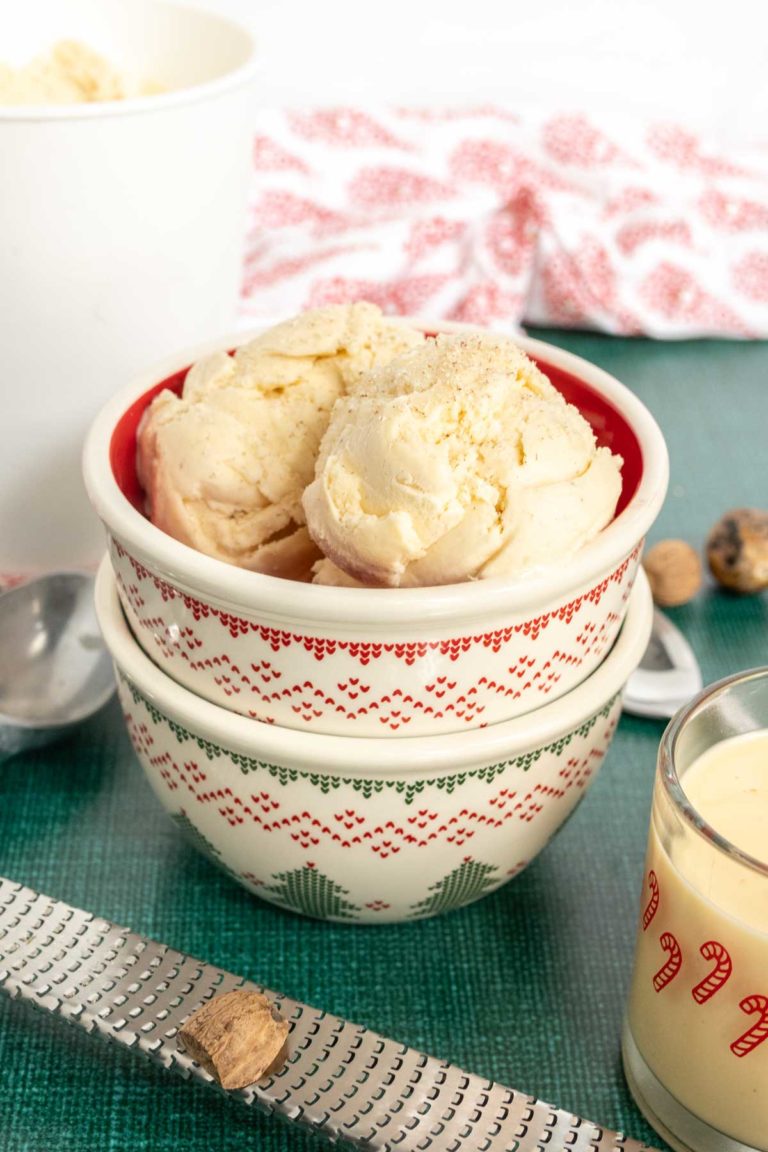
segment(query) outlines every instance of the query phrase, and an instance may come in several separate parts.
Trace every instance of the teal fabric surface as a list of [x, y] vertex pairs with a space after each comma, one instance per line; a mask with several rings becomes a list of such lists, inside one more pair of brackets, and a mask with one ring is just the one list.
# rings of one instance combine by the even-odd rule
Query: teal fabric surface
[[[0, 767], [0, 873], [347, 1018], [664, 1148], [637, 1112], [624, 1085], [619, 1058], [619, 1031], [630, 970], [655, 756], [663, 723], [623, 717], [600, 775], [571, 822], [527, 871], [471, 907], [429, 921], [371, 928], [317, 923], [277, 910], [255, 899], [189, 847], [149, 793], [114, 702], [74, 737], [53, 748], [21, 755]], [[239, 1151], [246, 1146], [290, 1152], [317, 1146], [313, 1139], [168, 1075], [23, 1006], [0, 999], [0, 1152]], [[650, 540], [677, 535], [700, 547], [711, 524], [729, 507], [747, 504], [768, 507], [765, 431], [768, 426], [768, 345], [717, 342], [665, 345], [572, 333], [536, 333], [575, 351], [611, 371], [635, 390], [659, 420], [669, 445], [673, 468], [669, 496]], [[671, 613], [694, 645], [707, 681], [768, 661], [768, 597], [735, 598], [708, 586], [693, 603]]]

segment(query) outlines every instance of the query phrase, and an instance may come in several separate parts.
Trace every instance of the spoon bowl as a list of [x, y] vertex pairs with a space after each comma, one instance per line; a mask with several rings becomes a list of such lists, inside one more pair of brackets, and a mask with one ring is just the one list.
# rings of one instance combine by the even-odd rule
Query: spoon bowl
[[24, 749], [41, 746], [64, 735], [102, 707], [114, 692], [115, 685], [111, 659], [101, 638], [93, 604], [94, 577], [80, 572], [49, 573], [0, 595], [0, 761]]
[[625, 711], [640, 716], [668, 720], [703, 688], [702, 674], [696, 657], [684, 635], [666, 615], [655, 608], [650, 642], [638, 667], [632, 674], [625, 687], [623, 706]]

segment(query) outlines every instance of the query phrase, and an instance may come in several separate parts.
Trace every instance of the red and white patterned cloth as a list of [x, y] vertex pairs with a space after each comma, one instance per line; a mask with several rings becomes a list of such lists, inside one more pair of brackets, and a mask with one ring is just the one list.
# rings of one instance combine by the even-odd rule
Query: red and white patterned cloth
[[262, 111], [254, 147], [254, 182], [241, 311], [242, 321], [289, 315], [306, 308], [364, 298], [379, 303], [386, 312], [469, 321], [508, 331], [522, 324], [577, 327], [660, 338], [715, 336], [758, 338], [768, 336], [768, 147], [726, 155], [675, 122], [627, 126], [613, 133], [580, 114], [522, 116], [500, 106], [460, 110], [324, 108]]

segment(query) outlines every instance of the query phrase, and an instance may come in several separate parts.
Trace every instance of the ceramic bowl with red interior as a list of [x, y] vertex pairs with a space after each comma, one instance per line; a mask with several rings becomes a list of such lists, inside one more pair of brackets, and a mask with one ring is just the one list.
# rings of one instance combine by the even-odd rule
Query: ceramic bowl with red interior
[[[84, 449], [84, 476], [91, 501], [106, 528], [120, 598], [132, 631], [145, 652], [178, 683], [219, 706], [270, 724], [337, 735], [401, 737], [456, 732], [484, 727], [532, 711], [568, 692], [595, 670], [612, 646], [625, 613], [647, 531], [661, 508], [668, 482], [668, 456], [663, 436], [650, 413], [630, 390], [601, 369], [563, 350], [525, 337], [516, 341], [592, 425], [597, 441], [622, 457], [622, 490], [613, 520], [569, 561], [521, 578], [491, 578], [429, 588], [343, 588], [303, 583], [244, 570], [194, 550], [154, 526], [144, 513], [144, 498], [136, 472], [136, 434], [142, 414], [161, 388], [181, 389], [188, 367], [203, 355], [245, 342], [243, 336], [183, 353], [114, 396], [93, 422]], [[423, 326], [429, 332], [448, 325]]]

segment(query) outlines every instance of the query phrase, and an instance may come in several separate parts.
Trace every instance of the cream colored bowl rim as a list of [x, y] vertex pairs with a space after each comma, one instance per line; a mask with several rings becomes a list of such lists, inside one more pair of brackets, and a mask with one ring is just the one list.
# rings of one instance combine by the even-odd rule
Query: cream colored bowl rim
[[108, 557], [103, 558], [96, 580], [96, 611], [105, 641], [117, 667], [161, 714], [209, 742], [254, 759], [334, 776], [352, 773], [358, 777], [386, 775], [407, 776], [497, 763], [547, 746], [590, 719], [620, 691], [640, 661], [650, 638], [653, 607], [648, 581], [642, 569], [638, 570], [621, 630], [614, 645], [597, 669], [573, 690], [527, 714], [483, 728], [431, 736], [407, 737], [372, 737], [334, 736], [262, 723], [207, 701], [180, 685], [151, 661], [131, 633], [120, 604], [116, 579]]
[[[214, 351], [238, 347], [269, 326], [265, 323], [250, 331], [216, 339], [168, 358], [116, 393], [100, 411], [88, 431], [83, 454], [84, 479], [91, 503], [113, 536], [140, 562], [187, 594], [238, 614], [258, 613], [275, 619], [322, 623], [386, 625], [446, 620], [483, 620], [499, 612], [508, 616], [532, 611], [538, 613], [586, 589], [609, 574], [641, 542], [661, 508], [667, 490], [669, 466], [666, 444], [656, 421], [639, 399], [613, 376], [580, 357], [541, 341], [522, 336], [513, 338], [528, 353], [541, 358], [586, 382], [612, 402], [635, 432], [642, 453], [643, 469], [638, 488], [628, 506], [570, 561], [514, 579], [500, 577], [427, 588], [387, 589], [353, 589], [304, 584], [241, 569], [203, 554], [179, 542], [151, 524], [126, 498], [115, 481], [110, 462], [110, 443], [113, 431], [125, 411], [155, 384]], [[396, 320], [429, 332], [484, 331], [476, 326], [401, 317]]]

